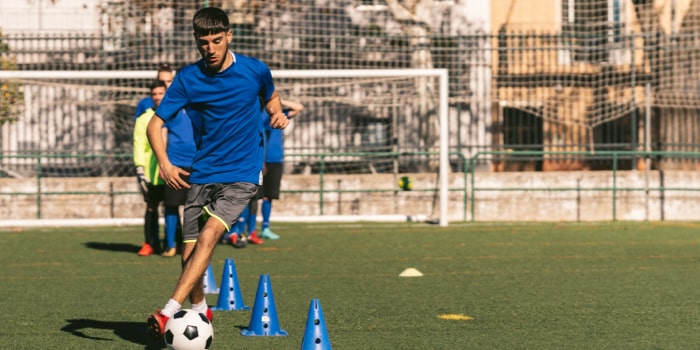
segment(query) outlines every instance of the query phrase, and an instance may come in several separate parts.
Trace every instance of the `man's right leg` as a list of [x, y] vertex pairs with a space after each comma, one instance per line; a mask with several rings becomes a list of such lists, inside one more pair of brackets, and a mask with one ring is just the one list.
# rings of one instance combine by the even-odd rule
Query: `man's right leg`
[[280, 238], [280, 236], [270, 230], [269, 225], [270, 227], [270, 219], [272, 208], [272, 199], [265, 197], [262, 202], [262, 210], [261, 208], [262, 216], [262, 230], [261, 237], [265, 239], [276, 240]]
[[226, 231], [226, 227], [218, 220], [209, 218], [206, 223], [199, 236], [196, 243], [186, 242], [184, 246], [183, 257], [183, 269], [170, 300], [162, 310], [149, 316], [147, 332], [155, 339], [162, 337], [165, 325], [174, 312], [178, 311], [187, 298], [191, 296], [191, 302], [196, 304], [204, 300], [204, 292], [202, 286], [202, 277], [210, 262], [213, 251], [221, 235]]
[[158, 236], [159, 232], [158, 215], [158, 202], [148, 202], [145, 214], [144, 215], [144, 244], [138, 252], [138, 256], [147, 256], [152, 254], [160, 248], [158, 247], [159, 241]]
[[[185, 262], [182, 273], [175, 288], [172, 298], [181, 304], [189, 297], [190, 293], [195, 292], [194, 287], [199, 285], [201, 294], [203, 298], [202, 278], [211, 260], [211, 256], [219, 238], [226, 231], [226, 227], [218, 220], [212, 218], [208, 219], [197, 240], [196, 245], [192, 245], [192, 252], [186, 258], [184, 253], [183, 258]], [[185, 250], [188, 250], [187, 244]], [[191, 300], [197, 302], [200, 300]]]
[[175, 256], [176, 252], [176, 237], [178, 229], [180, 225], [179, 223], [180, 219], [178, 210], [177, 206], [165, 205], [165, 239], [166, 241], [164, 250], [162, 256], [167, 257], [171, 257]]

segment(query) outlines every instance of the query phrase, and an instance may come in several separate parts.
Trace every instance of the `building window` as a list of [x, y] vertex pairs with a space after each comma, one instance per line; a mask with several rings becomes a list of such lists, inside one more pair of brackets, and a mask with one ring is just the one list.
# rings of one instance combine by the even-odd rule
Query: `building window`
[[621, 54], [624, 50], [624, 45], [621, 40], [624, 29], [624, 6], [620, 0], [561, 0], [562, 36], [564, 45], [570, 47], [568, 60], [572, 62], [603, 63], [621, 63], [622, 58]]
[[372, 11], [370, 12], [379, 11], [383, 11], [387, 9], [386, 2], [383, 0], [355, 0], [354, 2], [357, 10], [362, 11]]

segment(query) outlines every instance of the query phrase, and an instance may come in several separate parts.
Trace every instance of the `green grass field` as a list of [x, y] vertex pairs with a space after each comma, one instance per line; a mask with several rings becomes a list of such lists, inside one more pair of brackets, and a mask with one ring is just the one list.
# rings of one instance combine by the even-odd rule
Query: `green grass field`
[[[241, 249], [219, 245], [212, 266], [218, 284], [225, 259], [233, 258], [245, 304], [253, 307], [260, 274], [269, 274], [280, 326], [290, 334], [285, 337], [244, 337], [239, 331], [249, 326], [251, 311], [216, 311], [214, 349], [300, 349], [311, 299], [319, 299], [333, 349], [691, 349], [700, 345], [700, 223], [454, 224], [447, 228], [414, 223], [396, 224], [274, 224], [283, 239]], [[142, 241], [142, 227], [97, 227], [0, 230], [0, 288], [2, 304], [0, 335], [0, 349], [160, 349], [145, 337], [145, 317], [167, 301], [180, 269], [178, 258], [138, 257], [135, 253]], [[410, 266], [424, 273], [423, 277], [399, 277], [399, 273]], [[217, 294], [207, 295], [209, 305], [217, 304]]]

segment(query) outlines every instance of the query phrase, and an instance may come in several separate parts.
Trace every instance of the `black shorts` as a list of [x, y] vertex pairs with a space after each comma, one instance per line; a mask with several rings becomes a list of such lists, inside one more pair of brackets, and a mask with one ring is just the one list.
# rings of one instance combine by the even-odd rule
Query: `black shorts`
[[164, 189], [168, 186], [164, 185], [155, 185], [149, 184], [148, 187], [148, 193], [147, 198], [145, 198], [147, 203], [152, 204], [154, 205], [164, 201]]
[[260, 185], [257, 186], [257, 191], [252, 200], [258, 200], [263, 198], [263, 193], [262, 186]]
[[[165, 206], [177, 206], [184, 205], [186, 201], [188, 189], [184, 188], [177, 190], [172, 188], [168, 186], [165, 186], [164, 193], [164, 197], [163, 201]], [[189, 184], [189, 176], [182, 176], [180, 177]]]
[[280, 194], [281, 180], [283, 173], [283, 167], [284, 163], [266, 163], [265, 165], [266, 171], [263, 177], [262, 192], [262, 197], [273, 199], [279, 199]]
[[177, 206], [184, 205], [186, 201], [188, 189], [186, 188], [182, 188], [178, 190], [172, 188], [168, 186], [165, 186], [164, 195], [164, 202], [165, 206]]

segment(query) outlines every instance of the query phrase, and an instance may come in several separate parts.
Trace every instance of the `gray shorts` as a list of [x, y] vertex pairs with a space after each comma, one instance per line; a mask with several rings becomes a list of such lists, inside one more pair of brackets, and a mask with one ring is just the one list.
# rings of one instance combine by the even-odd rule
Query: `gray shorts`
[[187, 200], [185, 204], [183, 228], [183, 242], [187, 243], [196, 242], [200, 232], [207, 220], [211, 218], [218, 220], [223, 224], [228, 232], [241, 213], [258, 191], [258, 185], [252, 183], [242, 182], [236, 182], [234, 183], [217, 183], [200, 185], [198, 184], [192, 184], [187, 194]]

